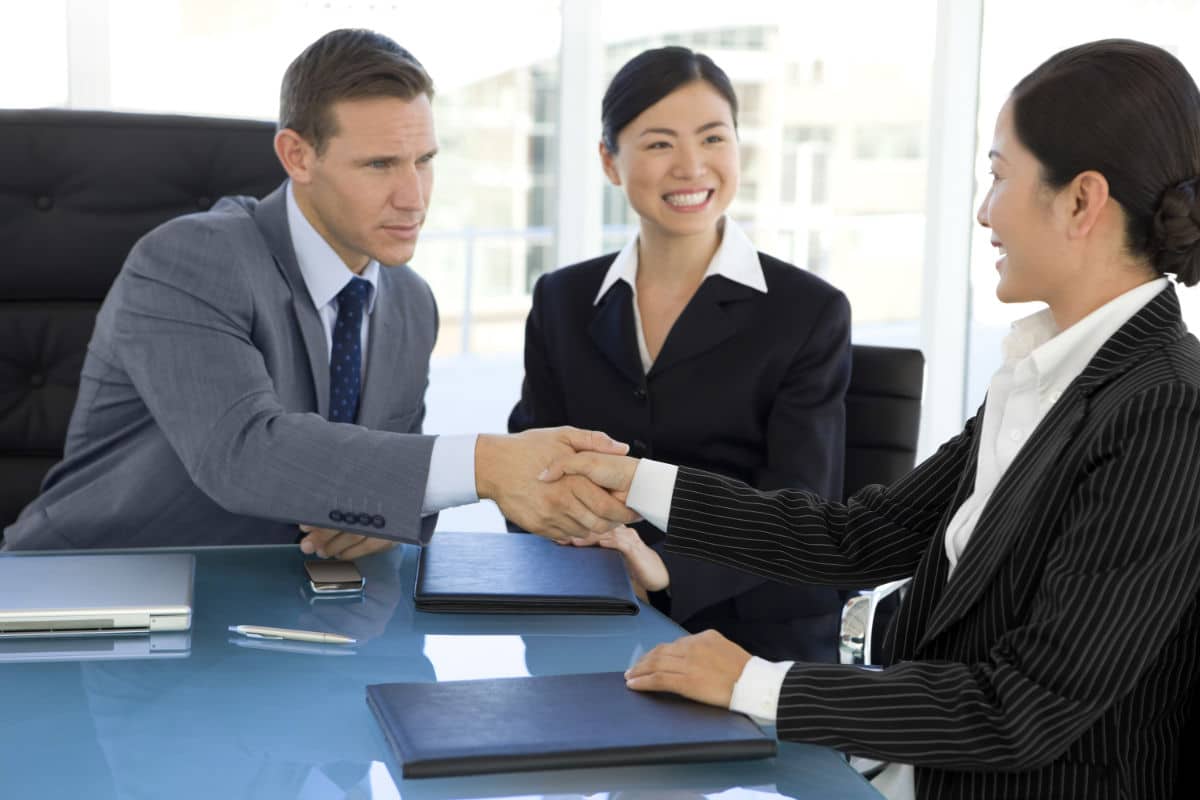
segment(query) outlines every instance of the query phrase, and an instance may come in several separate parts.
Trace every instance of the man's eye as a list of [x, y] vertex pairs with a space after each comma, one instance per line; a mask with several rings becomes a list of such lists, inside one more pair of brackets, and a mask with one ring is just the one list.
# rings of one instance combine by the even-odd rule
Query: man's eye
[[389, 162], [382, 160], [375, 160], [368, 162], [368, 166], [374, 169], [385, 169], [389, 166]]

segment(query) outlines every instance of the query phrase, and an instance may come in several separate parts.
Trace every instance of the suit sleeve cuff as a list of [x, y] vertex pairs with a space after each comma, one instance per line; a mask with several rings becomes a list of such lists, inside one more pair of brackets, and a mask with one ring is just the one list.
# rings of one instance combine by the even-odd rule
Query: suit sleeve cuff
[[422, 508], [422, 516], [428, 516], [447, 508], [478, 502], [475, 479], [475, 451], [477, 434], [441, 435], [434, 440]]
[[668, 526], [671, 502], [678, 470], [676, 466], [643, 458], [638, 462], [626, 501], [627, 506], [641, 515], [643, 519], [660, 530], [666, 532]]
[[753, 656], [747, 664], [733, 688], [730, 704], [730, 710], [744, 713], [763, 723], [775, 723], [780, 693], [785, 678], [795, 661], [771, 662]]

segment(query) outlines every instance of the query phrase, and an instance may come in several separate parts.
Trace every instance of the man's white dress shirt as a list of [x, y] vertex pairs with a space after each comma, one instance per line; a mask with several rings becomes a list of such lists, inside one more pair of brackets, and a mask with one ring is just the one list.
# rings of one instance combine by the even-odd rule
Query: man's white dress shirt
[[[293, 186], [289, 181], [286, 200], [289, 231], [300, 271], [310, 296], [321, 318], [325, 334], [328, 355], [332, 355], [332, 333], [338, 310], [337, 295], [355, 276], [320, 233], [308, 221], [295, 200]], [[474, 456], [477, 435], [439, 435], [434, 442], [421, 513], [426, 516], [450, 507], [479, 501], [475, 484]], [[369, 366], [368, 355], [369, 321], [376, 302], [380, 264], [373, 258], [358, 277], [368, 281], [373, 288], [362, 320], [361, 339], [363, 358], [361, 372], [364, 382]]]
[[[1165, 277], [1141, 285], [1117, 297], [1060, 333], [1048, 308], [1014, 323], [1003, 344], [1004, 362], [990, 381], [979, 448], [974, 492], [958, 509], [946, 529], [945, 547], [951, 575], [966, 548], [981, 512], [1003, 475], [1042, 418], [1110, 337], [1169, 284]], [[774, 723], [783, 680], [794, 662], [769, 662], [753, 656], [733, 688], [730, 708]], [[643, 458], [638, 464], [626, 503], [654, 526], [666, 531], [677, 472], [676, 467]], [[895, 763], [874, 781], [890, 800], [906, 800], [913, 796], [911, 767]]]

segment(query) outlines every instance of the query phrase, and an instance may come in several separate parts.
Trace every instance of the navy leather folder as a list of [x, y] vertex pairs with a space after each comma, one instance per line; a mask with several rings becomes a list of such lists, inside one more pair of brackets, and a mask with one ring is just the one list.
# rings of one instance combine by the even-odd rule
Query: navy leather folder
[[580, 548], [560, 545], [539, 536], [507, 533], [436, 533], [431, 542], [421, 550], [414, 589], [414, 606], [423, 611], [470, 613], [609, 614], [637, 614], [639, 607], [619, 552], [596, 547]]
[[664, 694], [647, 694], [628, 690], [620, 672], [427, 683], [397, 683], [368, 685], [366, 698], [399, 762], [403, 778], [438, 777], [516, 771], [763, 758], [776, 755], [776, 742], [744, 715]]

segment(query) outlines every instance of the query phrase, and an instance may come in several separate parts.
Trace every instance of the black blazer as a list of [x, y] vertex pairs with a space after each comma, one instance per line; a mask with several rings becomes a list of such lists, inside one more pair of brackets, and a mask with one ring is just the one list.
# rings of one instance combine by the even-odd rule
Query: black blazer
[[[1179, 739], [1200, 645], [1200, 488], [1200, 343], [1184, 329], [1174, 289], [1162, 292], [1110, 338], [1044, 418], [997, 485], [949, 582], [943, 532], [956, 509], [973, 492], [981, 414], [916, 470], [890, 487], [869, 486], [841, 506], [798, 491], [761, 494], [728, 479], [681, 469], [672, 502], [667, 547], [788, 580], [878, 583], [916, 573], [914, 582], [887, 640], [896, 663], [879, 673], [846, 666], [796, 665], [785, 679], [778, 707], [779, 736], [915, 765], [918, 798], [1171, 798]], [[756, 532], [754, 539], [727, 536], [728, 525], [713, 525], [715, 512]]]
[[[638, 352], [630, 286], [619, 280], [596, 305], [596, 295], [615, 253], [546, 274], [536, 284], [526, 330], [525, 373], [521, 398], [509, 418], [509, 431], [566, 424], [600, 430], [631, 445], [633, 454], [722, 473], [762, 488], [797, 487], [840, 499], [844, 442], [844, 395], [849, 375], [849, 305], [843, 294], [815, 276], [764, 254], [759, 257], [769, 291], [765, 294], [717, 275], [705, 280], [674, 325], [649, 373], [644, 375]], [[777, 659], [835, 660], [841, 597], [828, 588], [788, 586], [692, 558], [663, 553], [671, 574], [670, 605], [656, 604], [691, 631], [714, 627], [756, 654]], [[646, 524], [638, 529], [652, 546], [661, 542], [662, 534]]]

